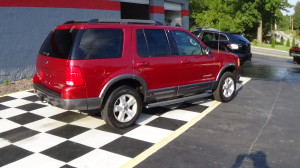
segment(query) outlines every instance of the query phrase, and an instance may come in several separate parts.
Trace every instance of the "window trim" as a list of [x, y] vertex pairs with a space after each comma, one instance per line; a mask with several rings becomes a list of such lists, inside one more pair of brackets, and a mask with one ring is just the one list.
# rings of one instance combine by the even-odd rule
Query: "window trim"
[[220, 35], [224, 35], [225, 36], [227, 40], [213, 40], [216, 41], [229, 41], [229, 39], [227, 35], [223, 33], [215, 33], [216, 36], [215, 37], [219, 36]]

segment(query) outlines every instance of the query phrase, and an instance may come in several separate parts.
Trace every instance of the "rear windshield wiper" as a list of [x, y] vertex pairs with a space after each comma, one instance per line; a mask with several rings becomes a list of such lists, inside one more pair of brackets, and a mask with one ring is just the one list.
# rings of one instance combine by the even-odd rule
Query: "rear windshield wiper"
[[48, 56], [51, 54], [48, 52], [42, 52], [43, 55]]

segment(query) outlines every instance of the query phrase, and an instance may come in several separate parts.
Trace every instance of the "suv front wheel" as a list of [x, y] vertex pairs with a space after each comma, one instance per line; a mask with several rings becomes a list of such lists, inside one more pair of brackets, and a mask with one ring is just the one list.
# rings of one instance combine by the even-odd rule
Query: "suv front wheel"
[[225, 72], [222, 76], [218, 84], [217, 88], [213, 93], [215, 100], [222, 102], [227, 102], [233, 99], [235, 95], [236, 91], [236, 80], [235, 82], [236, 77], [233, 73], [229, 72]]
[[140, 96], [138, 92], [133, 88], [129, 86], [121, 86], [112, 91], [105, 103], [105, 105], [101, 113], [103, 119], [111, 126], [118, 128], [125, 128], [130, 126], [134, 124], [139, 117], [141, 113], [142, 107], [142, 101]]

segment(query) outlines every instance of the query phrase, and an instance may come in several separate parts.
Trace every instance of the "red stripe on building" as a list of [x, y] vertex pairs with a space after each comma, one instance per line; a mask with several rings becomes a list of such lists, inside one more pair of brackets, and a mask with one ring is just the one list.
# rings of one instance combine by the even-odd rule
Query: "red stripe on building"
[[58, 8], [70, 8], [87, 9], [108, 10], [113, 10], [120, 11], [120, 2], [116, 1], [106, 0], [0, 0], [0, 7], [37, 7]]
[[182, 16], [189, 16], [189, 11], [187, 10], [182, 10], [181, 13]]
[[164, 7], [158, 6], [150, 6], [150, 13], [155, 14], [164, 14]]

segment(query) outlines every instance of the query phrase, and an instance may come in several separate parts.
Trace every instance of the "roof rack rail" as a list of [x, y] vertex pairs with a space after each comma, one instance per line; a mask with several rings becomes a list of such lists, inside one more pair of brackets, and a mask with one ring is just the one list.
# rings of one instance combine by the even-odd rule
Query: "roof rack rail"
[[92, 19], [88, 21], [75, 21], [73, 20], [67, 21], [63, 24], [68, 24], [81, 23], [98, 23], [98, 19]]
[[155, 21], [151, 20], [144, 20], [128, 19], [99, 19], [98, 22], [101, 23], [115, 23], [128, 24], [132, 23], [135, 24], [156, 24]]
[[200, 31], [205, 30], [216, 31], [220, 31], [220, 30], [213, 28], [197, 28], [194, 30], [192, 31]]
[[87, 22], [88, 23], [98, 23], [98, 19], [92, 19]]
[[87, 21], [77, 21], [72, 20], [64, 22], [64, 24], [68, 24], [81, 23], [85, 23]]
[[64, 24], [68, 24], [81, 23], [86, 23], [90, 24], [97, 23], [112, 23], [129, 24], [148, 24], [161, 25], [165, 25], [162, 23], [157, 21], [149, 20], [145, 20], [129, 19], [92, 19], [88, 21], [75, 21], [73, 20], [65, 22]]
[[99, 19], [98, 22], [101, 23], [113, 23], [128, 24], [148, 24], [163, 25], [162, 23], [157, 21], [151, 20], [146, 20], [130, 19]]

